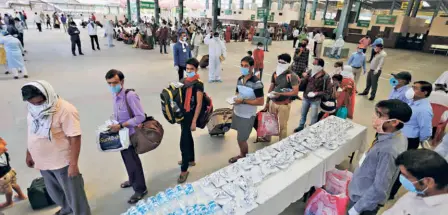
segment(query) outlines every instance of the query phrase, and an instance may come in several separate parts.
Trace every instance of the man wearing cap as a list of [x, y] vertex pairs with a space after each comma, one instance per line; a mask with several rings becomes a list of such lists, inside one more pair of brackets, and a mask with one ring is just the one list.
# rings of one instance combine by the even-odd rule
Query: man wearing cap
[[390, 80], [390, 84], [393, 88], [389, 96], [389, 99], [397, 99], [409, 104], [411, 100], [405, 97], [407, 96], [405, 95], [409, 88], [408, 84], [411, 82], [412, 78], [411, 74], [409, 72], [403, 71], [405, 72], [400, 72], [396, 74], [392, 74], [393, 77]]

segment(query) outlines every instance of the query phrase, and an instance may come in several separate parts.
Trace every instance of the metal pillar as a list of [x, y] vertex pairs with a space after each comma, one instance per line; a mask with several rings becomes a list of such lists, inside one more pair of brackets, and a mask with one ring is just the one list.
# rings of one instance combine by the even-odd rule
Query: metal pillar
[[263, 19], [264, 29], [263, 33], [266, 34], [267, 28], [268, 17], [269, 15], [270, 9], [269, 5], [270, 7], [270, 1], [272, 0], [263, 0], [263, 5], [262, 5], [264, 9], [264, 15]]
[[311, 20], [315, 20], [316, 13], [318, 2], [318, 0], [314, 0], [312, 6], [311, 16]]
[[411, 13], [414, 3], [415, 0], [409, 0], [408, 5], [406, 11], [404, 15], [409, 16], [411, 15]]
[[209, 0], [206, 0], [205, 2], [205, 6], [206, 10], [209, 10]]
[[389, 15], [392, 15], [395, 8], [395, 6], [396, 0], [392, 0], [392, 3], [391, 8], [389, 12]]
[[178, 24], [178, 28], [181, 28], [183, 20], [183, 8], [184, 10], [183, 5], [184, 1], [183, 0], [179, 0], [178, 2], [179, 12]]
[[277, 1], [278, 5], [278, 8], [276, 9], [281, 10], [283, 9], [284, 1], [285, 0], [279, 0]]
[[355, 3], [355, 8], [356, 14], [355, 18], [355, 22], [356, 24], [358, 20], [360, 15], [362, 4], [362, 0], [357, 0]]
[[301, 0], [301, 3], [299, 13], [299, 19], [300, 27], [304, 27], [305, 23], [306, 8], [307, 4], [307, 0]]
[[130, 23], [131, 21], [131, 11], [130, 4], [130, 0], [127, 0], [127, 17], [129, 21]]
[[416, 17], [417, 14], [421, 3], [421, 0], [417, 0], [417, 2], [415, 2], [415, 6], [414, 4], [412, 12], [411, 17]]
[[155, 6], [154, 11], [155, 9], [155, 22], [158, 26], [159, 24], [159, 14], [160, 16], [159, 11], [160, 9], [159, 4], [159, 0], [154, 0]]
[[220, 0], [212, 0], [212, 17], [213, 15], [212, 24], [212, 30], [215, 31], [217, 27], [218, 19], [217, 13], [219, 8], [218, 5], [218, 1]]
[[137, 23], [139, 23], [141, 19], [140, 14], [140, 0], [136, 0], [136, 11]]
[[326, 18], [325, 19], [327, 11], [329, 2], [329, 0], [326, 0], [325, 5], [324, 11], [323, 14], [323, 18], [321, 19], [325, 20]]
[[354, 2], [354, 0], [345, 0], [343, 9], [342, 9], [340, 17], [339, 22], [336, 33], [336, 38], [338, 38], [344, 34], [344, 30], [347, 28], [348, 24], [348, 20], [351, 9]]
[[244, 0], [240, 0], [239, 5], [239, 9], [242, 10], [244, 9]]
[[441, 6], [442, 2], [442, 0], [439, 0], [437, 3], [436, 8], [435, 6], [434, 12], [432, 18], [430, 22], [430, 26], [431, 26], [433, 21], [437, 16]]

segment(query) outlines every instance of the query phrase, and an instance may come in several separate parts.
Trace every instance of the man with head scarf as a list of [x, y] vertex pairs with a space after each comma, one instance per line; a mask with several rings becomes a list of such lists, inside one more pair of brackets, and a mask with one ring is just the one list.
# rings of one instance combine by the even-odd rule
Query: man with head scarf
[[7, 32], [9, 31], [2, 31], [3, 36], [5, 37], [0, 37], [0, 42], [4, 47], [6, 54], [8, 71], [5, 73], [9, 75], [9, 71], [13, 73], [15, 79], [19, 79], [18, 75], [19, 71], [24, 75], [24, 78], [28, 78], [28, 75], [27, 70], [25, 66], [24, 59], [24, 49], [21, 44], [19, 40]]
[[205, 44], [209, 46], [209, 83], [216, 82], [222, 82], [220, 75], [221, 69], [221, 61], [224, 60], [227, 54], [226, 52], [226, 48], [224, 43], [219, 37], [219, 33], [215, 32], [213, 35], [209, 34], [205, 37], [204, 42]]
[[61, 209], [54, 214], [64, 215], [63, 214], [91, 215], [91, 213], [84, 189], [84, 183], [78, 167], [78, 161], [81, 144], [81, 130], [78, 111], [74, 106], [58, 96], [51, 85], [45, 81], [34, 81], [24, 85], [21, 90], [23, 100], [27, 103], [28, 111], [27, 121], [28, 123], [28, 144], [26, 156], [26, 163], [28, 167], [39, 169], [43, 177], [47, 191], [52, 199]]
[[[335, 41], [335, 43], [333, 45], [330, 55], [330, 57], [335, 57], [333, 58], [339, 59], [341, 54], [342, 49], [345, 43], [345, 42], [342, 35]], [[335, 55], [335, 52], [337, 52], [337, 55]]]

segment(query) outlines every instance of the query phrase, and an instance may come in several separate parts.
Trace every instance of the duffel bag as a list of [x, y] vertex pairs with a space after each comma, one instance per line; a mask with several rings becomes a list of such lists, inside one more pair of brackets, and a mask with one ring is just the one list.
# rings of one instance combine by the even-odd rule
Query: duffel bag
[[199, 63], [199, 66], [202, 68], [206, 68], [209, 64], [209, 55], [204, 55], [201, 59]]
[[135, 128], [135, 133], [131, 137], [131, 143], [135, 149], [137, 154], [142, 154], [153, 150], [159, 146], [163, 138], [164, 132], [163, 126], [156, 120], [152, 117], [147, 117], [145, 121], [142, 124], [142, 125]]
[[34, 179], [31, 184], [31, 186], [27, 189], [27, 193], [30, 204], [33, 210], [35, 210], [47, 207], [55, 204], [49, 195], [46, 188], [43, 177], [39, 177], [41, 178]]

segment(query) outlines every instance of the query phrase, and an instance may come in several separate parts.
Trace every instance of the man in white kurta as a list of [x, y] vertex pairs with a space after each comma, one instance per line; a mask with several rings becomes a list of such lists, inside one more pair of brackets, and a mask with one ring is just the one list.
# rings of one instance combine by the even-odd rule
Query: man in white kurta
[[24, 78], [28, 78], [28, 75], [27, 70], [25, 66], [23, 55], [24, 55], [24, 51], [23, 47], [18, 39], [9, 34], [7, 31], [2, 31], [3, 37], [0, 37], [0, 43], [4, 48], [6, 53], [7, 63], [8, 72], [5, 74], [9, 74], [9, 71], [13, 73], [15, 79], [19, 79], [19, 70], [22, 73]]
[[[333, 45], [330, 55], [330, 57], [334, 57], [338, 59], [340, 58], [341, 53], [342, 49], [344, 46], [345, 42], [342, 35], [335, 41], [335, 43]], [[335, 53], [335, 52], [337, 52], [336, 56]]]
[[226, 48], [224, 43], [219, 37], [219, 33], [216, 31], [213, 35], [209, 34], [204, 38], [204, 43], [209, 46], [209, 83], [216, 82], [222, 82], [220, 75], [221, 71], [221, 63], [220, 56], [222, 56], [226, 59]]

